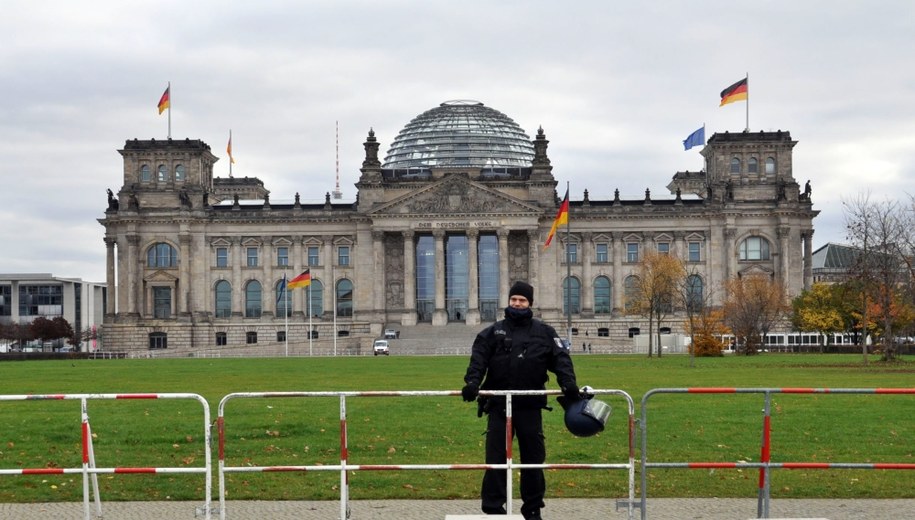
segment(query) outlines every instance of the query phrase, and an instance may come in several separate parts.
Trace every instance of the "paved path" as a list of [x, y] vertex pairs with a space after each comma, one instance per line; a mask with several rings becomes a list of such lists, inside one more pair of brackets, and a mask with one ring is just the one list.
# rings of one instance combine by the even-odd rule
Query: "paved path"
[[[846, 499], [782, 499], [771, 501], [769, 518], [826, 518], [830, 520], [901, 520], [915, 517], [915, 499], [884, 500]], [[444, 520], [446, 515], [471, 515], [479, 513], [477, 501], [463, 500], [371, 500], [351, 502], [351, 520]], [[756, 518], [756, 499], [649, 499], [646, 518], [653, 520], [742, 520]], [[339, 516], [339, 501], [308, 502], [304, 501], [237, 501], [227, 503], [226, 520], [337, 520]], [[174, 520], [204, 518], [197, 510], [203, 503], [195, 502], [103, 502], [102, 511], [106, 520]], [[547, 507], [543, 512], [546, 520], [572, 520], [627, 519], [626, 509], [616, 510], [616, 501], [607, 499], [546, 499]], [[21, 520], [53, 519], [57, 520], [84, 519], [82, 503], [17, 504], [0, 503], [0, 519]], [[636, 508], [633, 518], [640, 519], [640, 512]], [[93, 507], [91, 518], [97, 518]], [[219, 519], [218, 512], [210, 517]]]

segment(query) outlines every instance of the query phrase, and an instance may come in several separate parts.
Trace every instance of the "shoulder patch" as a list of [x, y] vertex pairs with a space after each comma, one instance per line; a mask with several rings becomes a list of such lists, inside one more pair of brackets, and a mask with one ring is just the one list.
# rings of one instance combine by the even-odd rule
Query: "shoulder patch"
[[563, 341], [559, 337], [555, 337], [553, 338], [555, 343], [559, 348], [568, 350], [569, 346]]

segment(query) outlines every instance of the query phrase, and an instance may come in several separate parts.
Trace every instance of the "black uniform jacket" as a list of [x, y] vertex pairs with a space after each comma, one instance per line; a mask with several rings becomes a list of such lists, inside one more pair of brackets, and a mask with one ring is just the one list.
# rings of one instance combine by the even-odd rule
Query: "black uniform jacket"
[[[568, 349], [564, 347], [554, 328], [535, 318], [517, 321], [507, 320], [499, 321], [480, 332], [473, 343], [470, 363], [464, 379], [466, 383], [474, 383], [484, 390], [543, 390], [548, 379], [547, 370], [556, 374], [560, 389], [577, 383]], [[513, 396], [513, 408], [544, 408], [547, 402], [546, 396]], [[490, 410], [496, 405], [504, 409], [504, 397], [492, 398]]]

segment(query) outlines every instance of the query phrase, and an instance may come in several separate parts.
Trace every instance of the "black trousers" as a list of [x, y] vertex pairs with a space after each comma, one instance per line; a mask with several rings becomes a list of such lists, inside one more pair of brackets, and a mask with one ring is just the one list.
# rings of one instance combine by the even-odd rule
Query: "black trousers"
[[[513, 435], [517, 438], [520, 454], [520, 463], [525, 464], [543, 464], [546, 456], [542, 422], [542, 408], [534, 409], [513, 409]], [[523, 469], [520, 473], [520, 492], [523, 503], [521, 509], [522, 515], [526, 517], [544, 507], [545, 480], [543, 469]], [[486, 435], [486, 464], [500, 464], [506, 462], [505, 451], [506, 444], [505, 440], [506, 418], [504, 411], [494, 411], [488, 415], [488, 427]], [[483, 477], [481, 494], [482, 500], [482, 509], [484, 513], [495, 513], [503, 508], [506, 502], [506, 470], [486, 470]], [[517, 459], [513, 452], [513, 461]]]

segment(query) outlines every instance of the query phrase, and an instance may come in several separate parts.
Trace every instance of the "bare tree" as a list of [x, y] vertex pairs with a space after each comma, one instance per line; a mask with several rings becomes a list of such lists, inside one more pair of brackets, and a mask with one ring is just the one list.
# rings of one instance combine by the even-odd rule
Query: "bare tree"
[[[905, 265], [905, 246], [907, 238], [907, 210], [893, 200], [873, 201], [868, 193], [849, 201], [843, 201], [848, 239], [862, 251], [856, 258], [851, 275], [858, 280], [862, 289], [861, 299], [864, 316], [862, 323], [865, 330], [869, 323], [870, 301], [874, 302], [882, 330], [883, 350], [883, 359], [890, 362], [896, 358], [896, 343], [894, 331], [894, 308], [898, 306], [899, 289], [909, 276]], [[862, 343], [865, 357], [867, 352], [867, 336], [865, 331], [865, 339]]]
[[678, 294], [679, 304], [684, 310], [686, 317], [686, 328], [690, 336], [690, 347], [689, 351], [690, 361], [690, 367], [694, 366], [694, 360], [696, 353], [697, 337], [697, 331], [705, 331], [709, 329], [709, 318], [713, 308], [711, 304], [713, 293], [705, 284], [697, 266], [691, 266], [684, 261], [681, 265], [683, 265], [683, 276], [680, 281]]
[[726, 282], [726, 290], [727, 298], [723, 306], [725, 322], [742, 344], [739, 351], [747, 355], [757, 354], [762, 339], [774, 323], [786, 316], [789, 309], [783, 284], [765, 275], [760, 274], [733, 278]]
[[683, 266], [680, 260], [673, 256], [655, 251], [648, 251], [643, 257], [639, 266], [639, 301], [637, 306], [641, 313], [649, 318], [649, 339], [648, 356], [652, 356], [654, 340], [657, 336], [658, 343], [657, 354], [661, 357], [660, 332], [661, 324], [665, 318], [673, 312], [673, 308], [678, 299], [682, 280], [685, 274]]

